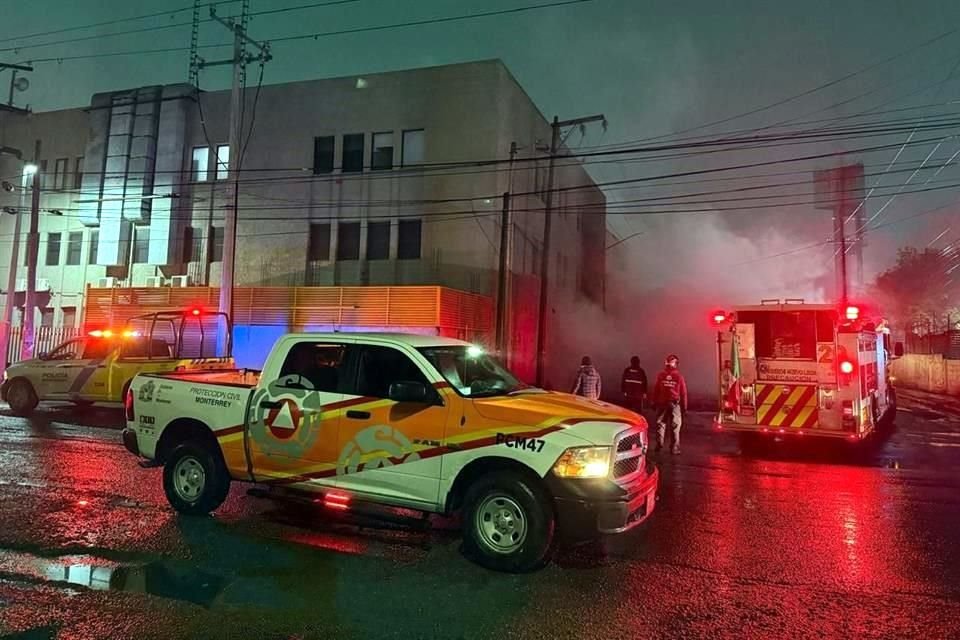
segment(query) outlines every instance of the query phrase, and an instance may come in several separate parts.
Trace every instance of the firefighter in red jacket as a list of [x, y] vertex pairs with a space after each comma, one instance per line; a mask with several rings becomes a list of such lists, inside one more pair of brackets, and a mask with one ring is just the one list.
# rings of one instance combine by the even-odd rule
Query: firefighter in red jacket
[[685, 380], [678, 370], [678, 357], [672, 354], [667, 357], [664, 370], [659, 373], [655, 384], [653, 401], [657, 414], [657, 434], [658, 440], [656, 450], [660, 451], [663, 447], [668, 423], [671, 429], [671, 448], [673, 454], [679, 454], [680, 431], [688, 400]]

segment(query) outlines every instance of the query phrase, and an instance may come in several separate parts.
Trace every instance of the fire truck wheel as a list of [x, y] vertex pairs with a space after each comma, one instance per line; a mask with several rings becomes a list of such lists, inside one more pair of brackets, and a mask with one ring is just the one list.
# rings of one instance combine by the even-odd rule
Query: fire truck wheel
[[163, 480], [164, 489], [169, 502], [178, 512], [190, 515], [206, 515], [220, 506], [226, 498], [229, 491], [230, 477], [225, 465], [218, 452], [214, 452], [202, 443], [189, 441], [176, 447], [168, 457], [164, 467]]
[[549, 497], [538, 484], [536, 480], [516, 471], [500, 471], [480, 478], [468, 489], [464, 502], [464, 551], [467, 556], [482, 566], [492, 570], [515, 573], [530, 571], [541, 567], [548, 561], [554, 537], [555, 519]]
[[30, 414], [37, 406], [39, 401], [35, 391], [29, 381], [19, 378], [12, 381], [6, 393], [6, 399], [13, 413], [18, 416], [24, 417]]

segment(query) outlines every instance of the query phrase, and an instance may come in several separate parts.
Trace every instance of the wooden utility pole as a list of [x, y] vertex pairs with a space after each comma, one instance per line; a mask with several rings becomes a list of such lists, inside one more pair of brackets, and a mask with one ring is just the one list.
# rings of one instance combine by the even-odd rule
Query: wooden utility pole
[[540, 288], [538, 322], [537, 357], [536, 378], [538, 386], [544, 386], [546, 339], [547, 335], [549, 276], [553, 201], [555, 172], [555, 161], [560, 145], [560, 132], [562, 128], [573, 126], [581, 126], [594, 122], [603, 122], [606, 127], [606, 119], [604, 115], [600, 114], [591, 116], [561, 121], [555, 116], [551, 125], [552, 129], [548, 174], [548, 185], [545, 204], [542, 249], [540, 272]]
[[502, 207], [500, 237], [497, 300], [496, 335], [495, 346], [502, 360], [508, 364], [509, 341], [509, 325], [510, 281], [512, 270], [512, 255], [513, 251], [512, 238], [511, 203], [512, 177], [513, 161], [517, 152], [517, 142], [511, 142], [508, 189], [502, 196]]

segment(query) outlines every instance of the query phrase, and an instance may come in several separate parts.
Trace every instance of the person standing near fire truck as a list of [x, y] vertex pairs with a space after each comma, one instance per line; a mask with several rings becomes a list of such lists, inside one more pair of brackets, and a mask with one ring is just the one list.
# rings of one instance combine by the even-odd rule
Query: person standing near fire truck
[[584, 356], [581, 361], [581, 365], [577, 373], [575, 384], [571, 394], [578, 395], [594, 400], [599, 400], [601, 393], [601, 378], [597, 370], [593, 365], [590, 356]]
[[683, 417], [686, 412], [688, 403], [687, 390], [684, 378], [678, 370], [679, 358], [672, 354], [666, 358], [664, 370], [659, 373], [655, 384], [653, 401], [657, 414], [657, 451], [662, 450], [666, 436], [666, 430], [669, 423], [671, 430], [671, 450], [675, 455], [680, 453], [679, 441]]
[[630, 361], [630, 366], [625, 369], [622, 376], [621, 390], [628, 408], [638, 413], [642, 412], [648, 392], [648, 381], [646, 373], [640, 365], [639, 357], [633, 356]]

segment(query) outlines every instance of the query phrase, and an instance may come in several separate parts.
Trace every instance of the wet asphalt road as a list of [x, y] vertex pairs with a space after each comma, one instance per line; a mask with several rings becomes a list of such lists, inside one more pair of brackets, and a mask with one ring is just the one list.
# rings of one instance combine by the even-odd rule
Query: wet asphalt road
[[960, 636], [960, 402], [911, 393], [892, 434], [865, 451], [794, 452], [782, 446], [745, 454], [730, 435], [707, 432], [703, 415], [686, 431], [683, 456], [662, 458], [661, 502], [648, 525], [596, 547], [562, 551], [555, 563], [532, 575], [491, 574], [462, 559], [452, 523], [440, 523], [430, 532], [334, 523], [322, 512], [252, 497], [238, 484], [215, 518], [177, 518], [165, 503], [158, 469], [142, 470], [117, 442], [117, 412], [45, 410], [29, 421], [0, 414], [0, 636], [18, 638], [808, 638], [947, 638]]

